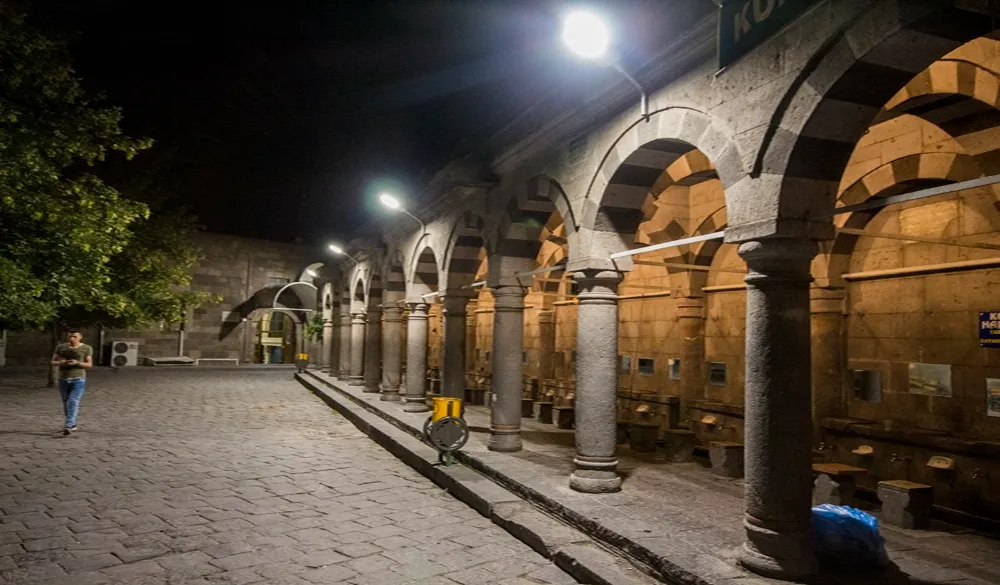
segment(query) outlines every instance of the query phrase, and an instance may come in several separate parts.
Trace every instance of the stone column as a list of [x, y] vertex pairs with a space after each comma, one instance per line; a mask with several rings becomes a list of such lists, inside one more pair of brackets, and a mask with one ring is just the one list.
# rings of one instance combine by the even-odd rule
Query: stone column
[[324, 316], [322, 336], [322, 346], [318, 361], [323, 372], [329, 372], [331, 367], [331, 350], [333, 343], [333, 322], [331, 314]]
[[385, 317], [382, 330], [383, 374], [381, 401], [400, 401], [401, 359], [402, 338], [401, 323], [401, 309], [394, 303], [385, 305], [384, 312]]
[[339, 380], [346, 381], [349, 379], [351, 358], [351, 333], [352, 329], [351, 322], [351, 316], [346, 309], [342, 309], [341, 317], [340, 336], [340, 347], [338, 377]]
[[468, 300], [468, 295], [445, 295], [442, 300], [444, 314], [443, 315], [444, 344], [442, 360], [442, 397], [464, 398], [466, 361], [466, 307]]
[[844, 310], [845, 288], [838, 286], [814, 287], [810, 289], [811, 334], [812, 342], [812, 363], [813, 437], [816, 442], [822, 441], [822, 418], [846, 416], [849, 386], [846, 347], [846, 323]]
[[688, 407], [690, 401], [704, 398], [705, 392], [705, 383], [703, 377], [703, 367], [705, 359], [705, 299], [701, 297], [682, 297], [677, 300], [678, 325], [681, 337], [680, 373], [681, 377], [680, 383], [681, 395], [685, 402], [684, 409]]
[[364, 392], [377, 394], [380, 390], [380, 385], [382, 378], [382, 357], [381, 353], [382, 343], [382, 312], [379, 307], [369, 308], [366, 317], [364, 376]]
[[617, 271], [586, 271], [574, 273], [574, 277], [579, 287], [576, 373], [575, 430], [576, 454], [569, 487], [577, 491], [589, 493], [602, 493], [615, 492], [621, 490], [621, 479], [617, 472], [616, 438], [616, 415], [618, 324], [617, 288], [623, 276]]
[[351, 314], [351, 357], [349, 381], [349, 385], [354, 386], [361, 386], [364, 382], [363, 374], [364, 368], [365, 312], [356, 312]]
[[810, 264], [817, 251], [816, 243], [803, 239], [774, 238], [742, 243], [738, 250], [748, 266], [747, 283], [745, 412], [745, 539], [739, 562], [749, 569], [767, 577], [790, 580], [810, 575], [817, 569], [810, 536], [811, 493], [812, 489], [811, 460], [810, 331], [809, 305]]
[[494, 451], [507, 452], [521, 451], [520, 426], [523, 380], [522, 362], [523, 344], [523, 320], [525, 288], [518, 286], [501, 286], [494, 289], [494, 317], [492, 371], [492, 394], [490, 436], [487, 449]]
[[339, 372], [340, 354], [340, 338], [341, 330], [339, 314], [335, 313], [331, 315], [331, 328], [330, 345], [326, 348], [328, 352], [327, 358], [329, 375], [333, 376], [337, 376]]
[[555, 312], [551, 309], [542, 309], [537, 312], [537, 317], [539, 329], [539, 378], [542, 380], [554, 378], [554, 361], [556, 334], [555, 321]]
[[403, 411], [408, 412], [427, 412], [429, 408], [426, 403], [426, 379], [428, 344], [428, 305], [425, 301], [407, 302], [409, 310], [407, 342], [407, 366], [405, 403]]
[[476, 358], [477, 316], [476, 311], [478, 307], [478, 300], [474, 298], [466, 304], [466, 321], [465, 344], [466, 365], [467, 369], [472, 370], [475, 368]]

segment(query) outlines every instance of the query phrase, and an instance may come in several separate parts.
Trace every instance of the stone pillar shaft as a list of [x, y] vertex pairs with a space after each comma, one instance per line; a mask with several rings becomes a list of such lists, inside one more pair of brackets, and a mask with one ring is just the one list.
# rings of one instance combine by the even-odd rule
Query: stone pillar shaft
[[588, 271], [575, 273], [574, 277], [579, 286], [578, 309], [575, 418], [576, 424], [575, 440], [576, 444], [575, 468], [570, 478], [570, 486], [573, 490], [589, 493], [602, 493], [615, 492], [621, 490], [621, 479], [617, 473], [616, 438], [617, 351], [618, 345], [618, 307], [617, 287], [622, 277], [620, 273], [612, 271]]
[[323, 322], [322, 339], [322, 345], [320, 349], [320, 354], [316, 361], [321, 367], [322, 371], [326, 372], [330, 372], [330, 364], [331, 348], [333, 344], [333, 325], [332, 316], [326, 315]]
[[846, 320], [844, 311], [845, 289], [841, 287], [815, 287], [810, 289], [811, 334], [812, 342], [811, 366], [813, 398], [813, 429], [814, 441], [818, 442], [822, 440], [822, 418], [847, 416], [848, 373], [846, 345]]
[[466, 327], [465, 340], [466, 366], [469, 371], [475, 369], [476, 359], [477, 316], [476, 311], [478, 307], [478, 301], [474, 298], [467, 303], [466, 310]]
[[442, 362], [442, 396], [457, 398], [463, 398], [465, 389], [466, 349], [466, 305], [469, 297], [462, 295], [456, 296], [446, 296], [442, 299], [444, 311], [443, 317], [444, 343]]
[[426, 401], [426, 380], [428, 345], [428, 305], [424, 302], [408, 302], [409, 311], [407, 343], [407, 366], [405, 403], [404, 412], [425, 412], [429, 410]]
[[678, 321], [681, 337], [680, 373], [681, 377], [680, 384], [681, 395], [685, 402], [684, 408], [688, 407], [691, 400], [703, 399], [705, 395], [705, 386], [703, 378], [703, 367], [705, 360], [705, 299], [698, 297], [681, 297], [677, 302]]
[[352, 329], [351, 322], [351, 315], [347, 312], [341, 312], [340, 340], [340, 349], [339, 360], [338, 379], [344, 381], [348, 380], [350, 374], [351, 352], [351, 333]]
[[495, 451], [512, 452], [521, 450], [520, 426], [523, 382], [522, 362], [523, 344], [523, 321], [525, 288], [518, 286], [500, 286], [495, 289], [492, 371], [492, 397], [490, 434], [488, 449]]
[[810, 264], [817, 251], [816, 243], [808, 240], [774, 238], [740, 244], [739, 253], [748, 265], [747, 290], [745, 412], [745, 539], [739, 562], [763, 576], [785, 579], [798, 579], [817, 571], [810, 536], [812, 479], [811, 468], [810, 329], [809, 303]]
[[384, 309], [384, 322], [382, 331], [383, 355], [383, 376], [381, 401], [401, 401], [400, 389], [402, 337], [401, 324], [401, 309], [394, 304], [389, 304]]
[[365, 312], [356, 312], [351, 314], [351, 360], [350, 367], [349, 384], [353, 386], [363, 385], [364, 359], [365, 321]]
[[331, 376], [335, 376], [339, 373], [340, 329], [340, 319], [339, 314], [335, 311], [331, 317], [331, 326], [330, 345], [326, 347], [327, 355], [328, 372]]
[[538, 310], [537, 316], [539, 329], [539, 378], [542, 380], [554, 378], [554, 361], [556, 334], [555, 319], [555, 312], [550, 309]]
[[366, 320], [364, 378], [364, 392], [379, 393], [382, 376], [382, 324], [381, 320], [382, 312], [380, 308], [371, 308], [367, 313]]

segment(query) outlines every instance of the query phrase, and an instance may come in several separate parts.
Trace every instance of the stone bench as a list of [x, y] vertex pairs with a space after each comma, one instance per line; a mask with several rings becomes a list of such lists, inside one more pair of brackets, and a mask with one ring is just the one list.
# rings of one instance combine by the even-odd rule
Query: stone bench
[[537, 418], [540, 423], [551, 424], [553, 423], [553, 416], [554, 402], [538, 402], [536, 404], [538, 408], [538, 413]]
[[828, 504], [843, 506], [855, 506], [856, 485], [855, 476], [868, 471], [863, 468], [837, 463], [817, 463], [812, 465], [812, 470], [818, 476], [814, 482], [813, 505]]
[[933, 486], [902, 480], [880, 481], [877, 486], [877, 494], [882, 503], [882, 520], [887, 524], [909, 529], [921, 529], [929, 527], [931, 510], [933, 503]]
[[557, 406], [553, 408], [555, 419], [555, 425], [561, 429], [573, 429], [575, 421], [574, 408], [569, 406]]
[[651, 422], [631, 422], [629, 429], [629, 444], [632, 451], [638, 453], [650, 453], [655, 452], [659, 433], [659, 425]]
[[694, 448], [697, 440], [696, 433], [688, 430], [676, 429], [669, 429], [664, 432], [663, 437], [665, 457], [667, 461], [680, 463], [690, 461], [693, 457]]
[[744, 445], [740, 443], [715, 441], [710, 442], [710, 459], [712, 472], [721, 476], [735, 478], [741, 478], [744, 474]]

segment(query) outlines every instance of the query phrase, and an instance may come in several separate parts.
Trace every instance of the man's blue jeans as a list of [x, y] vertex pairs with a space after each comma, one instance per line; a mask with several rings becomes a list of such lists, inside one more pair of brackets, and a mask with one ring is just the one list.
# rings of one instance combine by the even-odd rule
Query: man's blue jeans
[[86, 378], [73, 378], [67, 379], [59, 380], [59, 388], [63, 403], [66, 420], [65, 424], [66, 428], [72, 428], [76, 426], [80, 400], [85, 390]]

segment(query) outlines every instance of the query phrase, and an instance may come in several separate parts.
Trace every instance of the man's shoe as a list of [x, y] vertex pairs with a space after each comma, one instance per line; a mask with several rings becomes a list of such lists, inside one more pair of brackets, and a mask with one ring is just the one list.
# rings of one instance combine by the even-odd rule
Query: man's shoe
[[73, 432], [77, 430], [78, 427], [75, 425], [71, 427], [65, 427], [63, 431], [64, 436], [65, 435], [69, 435]]

